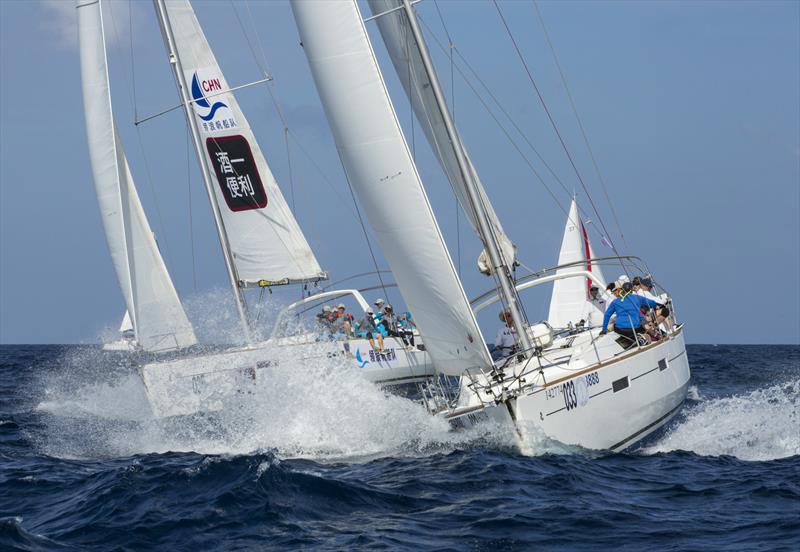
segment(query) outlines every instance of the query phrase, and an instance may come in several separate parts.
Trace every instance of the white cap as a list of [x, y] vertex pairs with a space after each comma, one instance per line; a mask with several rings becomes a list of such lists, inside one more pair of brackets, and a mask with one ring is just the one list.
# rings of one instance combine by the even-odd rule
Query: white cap
[[325, 305], [322, 310], [324, 312], [331, 312], [332, 310], [331, 306], [327, 305]]
[[375, 300], [374, 304], [377, 305], [381, 305], [385, 303], [384, 299], [383, 298], [379, 298]]
[[625, 282], [630, 282], [630, 278], [625, 274], [621, 275], [620, 275], [617, 281], [618, 282], [624, 283]]

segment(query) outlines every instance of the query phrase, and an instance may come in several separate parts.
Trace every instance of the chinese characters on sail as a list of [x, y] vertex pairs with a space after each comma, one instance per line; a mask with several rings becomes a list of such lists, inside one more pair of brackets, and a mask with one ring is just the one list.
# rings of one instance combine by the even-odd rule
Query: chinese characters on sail
[[207, 138], [206, 144], [210, 160], [216, 174], [220, 190], [229, 208], [233, 211], [240, 211], [263, 208], [267, 205], [268, 200], [247, 140], [243, 136], [236, 135], [216, 138]]

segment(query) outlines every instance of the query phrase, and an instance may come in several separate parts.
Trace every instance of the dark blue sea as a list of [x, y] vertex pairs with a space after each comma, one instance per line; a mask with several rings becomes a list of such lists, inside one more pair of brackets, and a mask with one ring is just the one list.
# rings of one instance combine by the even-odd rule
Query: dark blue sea
[[274, 549], [515, 550], [800, 550], [800, 346], [694, 346], [688, 348], [693, 380], [686, 407], [668, 427], [620, 455], [573, 450], [545, 440], [533, 445], [536, 455], [521, 455], [504, 429], [486, 425], [455, 433], [425, 414], [420, 407], [335, 371], [299, 366], [262, 393], [247, 398], [220, 413], [161, 421], [151, 417], [139, 380], [124, 355], [107, 354], [88, 346], [4, 346], [0, 348], [0, 550], [270, 550]]

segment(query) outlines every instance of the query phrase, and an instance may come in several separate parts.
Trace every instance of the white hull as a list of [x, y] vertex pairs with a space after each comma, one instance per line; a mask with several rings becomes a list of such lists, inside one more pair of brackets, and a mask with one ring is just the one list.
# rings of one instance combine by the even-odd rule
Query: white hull
[[255, 381], [268, 376], [268, 368], [284, 362], [289, 362], [301, 369], [305, 365], [337, 357], [345, 358], [370, 381], [381, 384], [407, 383], [424, 379], [434, 373], [429, 356], [421, 350], [407, 351], [399, 339], [385, 337], [384, 344], [387, 354], [381, 355], [373, 351], [366, 339], [354, 339], [346, 341], [320, 341], [287, 338], [279, 340], [270, 340], [256, 345], [141, 365], [140, 370], [154, 414], [159, 417], [178, 416], [223, 409], [226, 399], [251, 391]]
[[135, 352], [138, 348], [135, 340], [122, 338], [115, 341], [103, 344], [102, 350], [107, 351]]
[[[658, 343], [624, 352], [598, 363], [581, 366], [580, 355], [565, 364], [547, 367], [540, 373], [537, 368], [526, 380], [536, 379], [536, 383], [522, 386], [519, 395], [496, 407], [482, 409], [491, 419], [507, 423], [514, 423], [521, 438], [523, 451], [533, 439], [533, 434], [542, 435], [567, 445], [574, 445], [589, 449], [620, 451], [642, 439], [669, 421], [679, 410], [685, 399], [690, 379], [690, 372], [682, 330], [678, 330], [670, 338]], [[463, 387], [470, 381], [465, 377], [461, 390], [475, 406], [480, 405], [477, 394]], [[610, 335], [596, 340], [602, 358], [601, 341], [612, 342], [616, 336]], [[471, 405], [462, 403], [465, 410]]]

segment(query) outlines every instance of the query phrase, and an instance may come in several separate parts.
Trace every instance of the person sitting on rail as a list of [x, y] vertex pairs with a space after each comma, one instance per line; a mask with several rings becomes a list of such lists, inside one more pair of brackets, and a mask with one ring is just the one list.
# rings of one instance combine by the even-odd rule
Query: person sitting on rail
[[410, 312], [406, 311], [398, 316], [398, 324], [399, 330], [405, 334], [407, 340], [409, 341], [411, 348], [415, 348], [415, 343], [414, 330], [416, 325]]
[[496, 361], [509, 356], [513, 354], [517, 347], [517, 335], [516, 330], [513, 326], [513, 321], [511, 311], [506, 309], [500, 312], [499, 317], [504, 324], [498, 331], [495, 340], [491, 354], [493, 360]]
[[639, 289], [635, 292], [639, 295], [663, 305], [659, 308], [655, 310], [655, 326], [666, 333], [670, 330], [672, 326], [669, 317], [670, 311], [668, 307], [670, 300], [668, 295], [664, 294], [657, 296], [652, 293], [653, 283], [650, 277], [640, 278], [639, 285]]
[[321, 332], [327, 332], [331, 330], [331, 326], [333, 319], [332, 314], [332, 309], [329, 305], [325, 305], [322, 309], [316, 316], [316, 321], [318, 325]]
[[636, 335], [646, 335], [643, 325], [644, 317], [641, 313], [641, 309], [644, 304], [654, 309], [663, 305], [633, 293], [633, 285], [629, 282], [625, 282], [622, 287], [618, 297], [608, 307], [605, 312], [602, 329], [600, 335], [606, 334], [608, 330], [608, 323], [612, 316], [616, 314], [616, 319], [613, 331], [627, 338], [636, 343]]
[[346, 313], [344, 304], [340, 303], [332, 312], [331, 333], [338, 339], [345, 339], [353, 336], [352, 323], [352, 314]]
[[[368, 307], [363, 318], [358, 322], [357, 326], [358, 335], [367, 339], [373, 350], [380, 352], [384, 350], [383, 334], [378, 331], [374, 316], [374, 310], [370, 307]], [[378, 342], [378, 347], [375, 346], [375, 338]]]
[[400, 326], [398, 317], [394, 314], [392, 306], [387, 304], [384, 308], [383, 317], [381, 321], [389, 337], [396, 337], [401, 339], [406, 349], [413, 347], [413, 332], [412, 335], [412, 343], [409, 342], [407, 332], [402, 328]]

